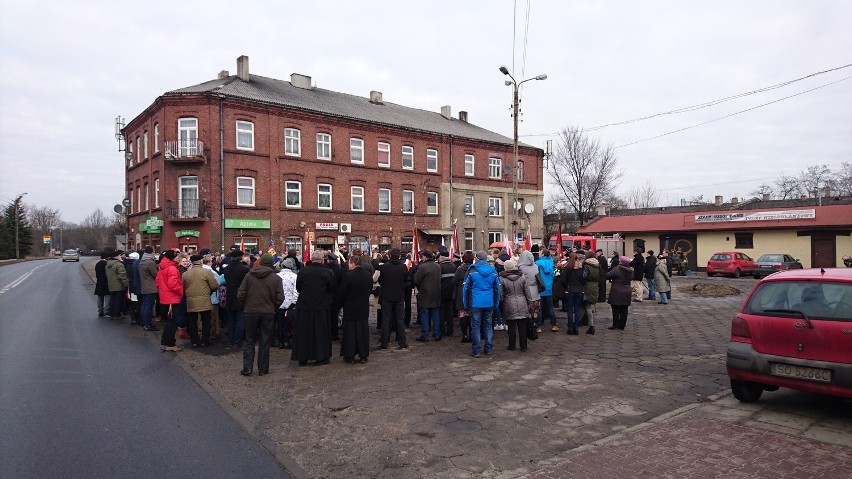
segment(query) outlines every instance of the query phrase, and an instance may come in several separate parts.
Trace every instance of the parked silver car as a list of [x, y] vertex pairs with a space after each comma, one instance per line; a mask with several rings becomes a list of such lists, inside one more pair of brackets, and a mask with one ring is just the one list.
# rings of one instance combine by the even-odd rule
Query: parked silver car
[[752, 272], [753, 277], [759, 279], [779, 271], [791, 269], [803, 269], [803, 265], [796, 259], [790, 255], [777, 253], [775, 254], [764, 254], [760, 256], [756, 262], [756, 265]]

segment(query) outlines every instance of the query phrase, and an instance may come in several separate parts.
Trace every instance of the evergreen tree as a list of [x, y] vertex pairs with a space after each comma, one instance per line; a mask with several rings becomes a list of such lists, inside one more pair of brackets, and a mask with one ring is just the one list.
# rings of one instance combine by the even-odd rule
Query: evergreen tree
[[[32, 232], [27, 218], [25, 205], [18, 198], [17, 202], [13, 201], [5, 208], [2, 220], [2, 228], [0, 228], [0, 256], [4, 259], [16, 258], [16, 247], [18, 248], [19, 258], [23, 258], [31, 254], [33, 245]], [[15, 233], [17, 228], [17, 242], [16, 244]]]

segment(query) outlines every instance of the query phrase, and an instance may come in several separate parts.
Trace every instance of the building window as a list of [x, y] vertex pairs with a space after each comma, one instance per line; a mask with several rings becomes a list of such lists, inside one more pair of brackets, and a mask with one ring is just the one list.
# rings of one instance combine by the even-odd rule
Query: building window
[[750, 249], [754, 248], [753, 239], [753, 233], [735, 233], [735, 247], [737, 248]]
[[390, 167], [390, 144], [382, 142], [379, 142], [377, 155], [378, 159], [378, 166], [383, 167]]
[[437, 172], [438, 168], [438, 154], [437, 150], [431, 149], [426, 149], [426, 168], [428, 172]]
[[137, 136], [136, 139], [136, 162], [137, 164], [141, 162], [141, 140], [139, 136]]
[[489, 245], [494, 243], [497, 242], [501, 242], [503, 241], [503, 237], [502, 232], [489, 231], [488, 236]]
[[349, 251], [352, 251], [356, 248], [360, 249], [365, 255], [369, 255], [371, 253], [370, 249], [370, 245], [367, 237], [361, 236], [352, 236], [349, 240]]
[[237, 206], [255, 206], [255, 179], [251, 177], [237, 177]]
[[285, 200], [287, 208], [301, 208], [301, 183], [297, 181], [285, 181]]
[[427, 215], [438, 215], [438, 192], [427, 192]]
[[524, 164], [522, 161], [518, 161], [517, 164], [516, 176], [517, 180], [522, 181], [524, 180]]
[[332, 185], [328, 184], [317, 184], [317, 205], [318, 209], [327, 210], [332, 209]]
[[149, 201], [149, 195], [150, 191], [149, 184], [150, 183], [144, 183], [145, 196], [145, 200], [144, 207], [145, 211], [149, 211], [150, 210]]
[[497, 217], [502, 216], [502, 198], [496, 197], [489, 197], [488, 203], [489, 205], [489, 216]]
[[474, 251], [474, 231], [464, 231], [464, 251]]
[[128, 197], [130, 200], [130, 205], [128, 210], [129, 214], [133, 212], [134, 200], [133, 189], [132, 185], [130, 185], [128, 191]]
[[154, 151], [155, 153], [159, 152], [159, 127], [158, 123], [154, 123]]
[[141, 187], [137, 185], [136, 190], [136, 197], [137, 213], [142, 211], [141, 192]]
[[358, 164], [364, 164], [364, 143], [363, 139], [357, 138], [350, 138], [350, 162]]
[[178, 135], [180, 147], [179, 157], [196, 156], [198, 147], [197, 143], [198, 137], [198, 122], [196, 118], [182, 118], [178, 120], [179, 131]]
[[391, 190], [382, 188], [378, 190], [378, 194], [379, 212], [384, 213], [391, 213]]
[[148, 132], [146, 129], [143, 134], [143, 156], [146, 160], [149, 156], [149, 141]]
[[331, 160], [331, 135], [324, 133], [319, 133], [316, 135], [317, 149], [317, 160]]
[[159, 202], [160, 184], [160, 180], [161, 179], [157, 178], [154, 181], [154, 208], [159, 208]]
[[411, 252], [413, 247], [413, 237], [411, 236], [405, 236], [401, 237], [401, 250], [404, 251]]
[[475, 162], [474, 155], [466, 154], [464, 157], [464, 172], [465, 176], [474, 176], [474, 168]]
[[474, 195], [466, 195], [464, 198], [464, 203], [463, 210], [466, 215], [475, 215], [474, 204]]
[[402, 156], [401, 163], [403, 169], [412, 170], [414, 169], [414, 152], [412, 146], [402, 146]]
[[489, 178], [501, 178], [502, 160], [499, 158], [489, 158]]
[[301, 149], [300, 146], [300, 130], [292, 128], [285, 128], [285, 155], [290, 156], [300, 156]]
[[198, 217], [199, 209], [199, 201], [198, 190], [199, 182], [197, 176], [184, 176], [179, 178], [179, 217], [185, 217], [194, 218]]
[[297, 257], [301, 257], [302, 251], [302, 238], [299, 236], [288, 236], [285, 240], [285, 250], [295, 249], [297, 252]]
[[248, 121], [237, 121], [236, 123], [237, 141], [236, 148], [244, 150], [254, 150], [254, 134], [253, 123]]
[[414, 192], [410, 190], [402, 190], [402, 213], [410, 214], [414, 214]]
[[353, 186], [351, 189], [351, 211], [364, 211], [364, 187]]
[[129, 165], [127, 166], [132, 166], [133, 162], [133, 152], [134, 154], [133, 144], [134, 143], [130, 142], [128, 143], [128, 147], [130, 155]]

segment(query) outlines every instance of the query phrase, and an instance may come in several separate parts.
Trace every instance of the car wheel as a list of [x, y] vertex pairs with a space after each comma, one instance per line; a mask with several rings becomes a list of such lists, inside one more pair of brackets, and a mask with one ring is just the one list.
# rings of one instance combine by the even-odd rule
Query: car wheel
[[733, 273], [733, 277], [735, 278], [739, 278], [741, 275], [741, 271], [738, 267]]
[[731, 379], [730, 382], [732, 392], [736, 399], [745, 403], [752, 403], [759, 400], [763, 391], [763, 387], [759, 384]]
[[713, 273], [708, 272], [707, 275], [708, 277], [712, 277], [716, 275]]

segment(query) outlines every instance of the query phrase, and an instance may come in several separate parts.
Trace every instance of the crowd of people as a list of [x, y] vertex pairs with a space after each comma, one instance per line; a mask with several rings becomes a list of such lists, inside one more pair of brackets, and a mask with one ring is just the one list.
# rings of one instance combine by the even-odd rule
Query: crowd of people
[[[508, 331], [508, 351], [526, 351], [548, 321], [552, 332], [560, 332], [555, 306], [561, 301], [567, 335], [578, 335], [581, 323], [589, 325], [586, 334], [595, 335], [596, 303], [608, 302], [612, 310], [612, 330], [624, 330], [631, 302], [658, 299], [660, 304], [668, 304], [671, 297], [672, 258], [667, 251], [658, 256], [636, 249], [632, 258], [613, 253], [608, 259], [602, 251], [568, 251], [561, 259], [550, 249], [513, 250], [469, 251], [452, 258], [446, 247], [431, 244], [414, 258], [398, 249], [380, 252], [314, 250], [304, 265], [292, 249], [283, 258], [271, 253], [249, 255], [234, 244], [228, 254], [214, 254], [208, 249], [187, 253], [169, 249], [156, 254], [151, 246], [127, 254], [120, 250], [104, 253], [95, 267], [98, 316], [120, 321], [128, 316], [131, 323], [151, 332], [161, 331], [161, 351], [181, 352], [176, 340], [185, 339], [192, 348], [206, 348], [221, 334], [227, 335], [226, 349], [243, 349], [241, 375], [269, 374], [270, 347], [289, 349], [298, 366], [329, 364], [335, 340], [339, 342], [339, 354], [346, 363], [367, 363], [371, 349], [370, 318], [371, 305], [375, 309], [379, 351], [389, 349], [391, 331], [395, 334], [396, 350], [408, 351], [407, 332], [412, 323], [412, 295], [416, 297], [417, 311], [413, 322], [420, 327], [415, 341], [426, 343], [453, 337], [457, 320], [463, 343], [470, 343], [470, 355], [475, 358], [493, 353], [495, 331]], [[558, 284], [565, 295], [555, 292]]]

